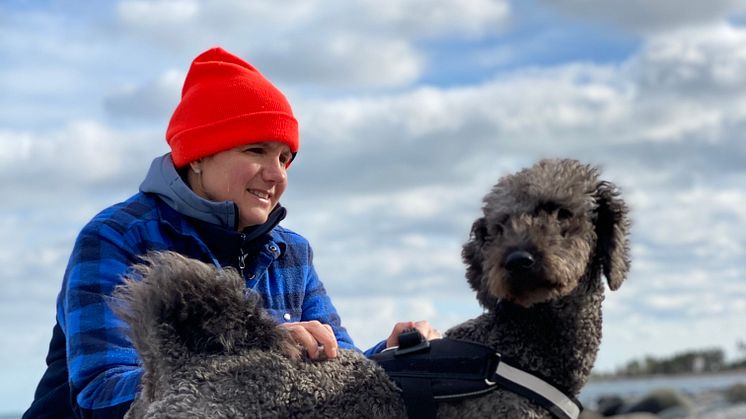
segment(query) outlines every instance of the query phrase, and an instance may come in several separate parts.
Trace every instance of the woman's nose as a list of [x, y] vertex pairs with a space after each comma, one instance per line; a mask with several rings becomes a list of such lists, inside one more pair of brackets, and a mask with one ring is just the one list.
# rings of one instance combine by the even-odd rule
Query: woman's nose
[[266, 163], [263, 167], [263, 175], [266, 181], [271, 181], [277, 183], [283, 182], [287, 178], [286, 169], [286, 165], [277, 159], [273, 159], [273, 160]]

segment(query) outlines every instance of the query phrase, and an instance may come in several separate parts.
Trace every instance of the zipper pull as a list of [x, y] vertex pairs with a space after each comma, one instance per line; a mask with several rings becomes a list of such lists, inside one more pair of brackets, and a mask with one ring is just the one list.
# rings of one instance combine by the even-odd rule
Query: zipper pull
[[244, 278], [245, 260], [248, 255], [244, 251], [243, 247], [243, 243], [245, 239], [245, 234], [241, 234], [241, 244], [239, 248], [238, 265], [240, 272], [241, 277]]

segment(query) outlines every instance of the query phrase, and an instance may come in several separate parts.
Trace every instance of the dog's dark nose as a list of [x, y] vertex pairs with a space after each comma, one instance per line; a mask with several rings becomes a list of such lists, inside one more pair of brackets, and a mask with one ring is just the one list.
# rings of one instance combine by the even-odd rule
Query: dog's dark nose
[[512, 252], [508, 254], [505, 260], [505, 268], [509, 271], [513, 272], [522, 271], [526, 271], [532, 268], [534, 264], [535, 260], [532, 254], [526, 251], [522, 250], [518, 250]]

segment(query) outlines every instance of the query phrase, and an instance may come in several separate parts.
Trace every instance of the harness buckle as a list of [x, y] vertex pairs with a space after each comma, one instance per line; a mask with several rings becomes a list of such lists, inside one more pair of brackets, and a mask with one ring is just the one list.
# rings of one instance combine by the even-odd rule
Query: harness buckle
[[399, 336], [399, 346], [394, 352], [394, 356], [398, 356], [421, 351], [426, 350], [430, 348], [430, 343], [416, 328], [410, 328], [404, 330]]
[[493, 355], [488, 358], [486, 371], [487, 373], [487, 377], [485, 377], [485, 383], [491, 387], [497, 385], [497, 381], [493, 381], [497, 375], [497, 369], [501, 361], [502, 356], [499, 352], [495, 352]]

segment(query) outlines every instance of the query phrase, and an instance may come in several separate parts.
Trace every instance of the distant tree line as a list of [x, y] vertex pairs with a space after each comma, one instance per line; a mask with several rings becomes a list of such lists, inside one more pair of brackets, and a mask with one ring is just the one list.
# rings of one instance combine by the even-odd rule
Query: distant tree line
[[725, 365], [724, 361], [725, 357], [722, 349], [707, 349], [703, 350], [690, 351], [663, 358], [656, 358], [652, 356], [647, 356], [641, 360], [631, 360], [624, 366], [616, 371], [616, 375], [633, 376], [663, 374], [676, 374], [689, 373], [712, 372], [721, 371]]
[[731, 362], [726, 362], [724, 350], [718, 348], [694, 350], [679, 353], [672, 356], [659, 358], [647, 356], [642, 359], [632, 360], [622, 367], [617, 369], [613, 375], [622, 376], [666, 375], [692, 373], [708, 373], [729, 370], [746, 368], [746, 342], [739, 342], [737, 346], [742, 355], [739, 359]]

